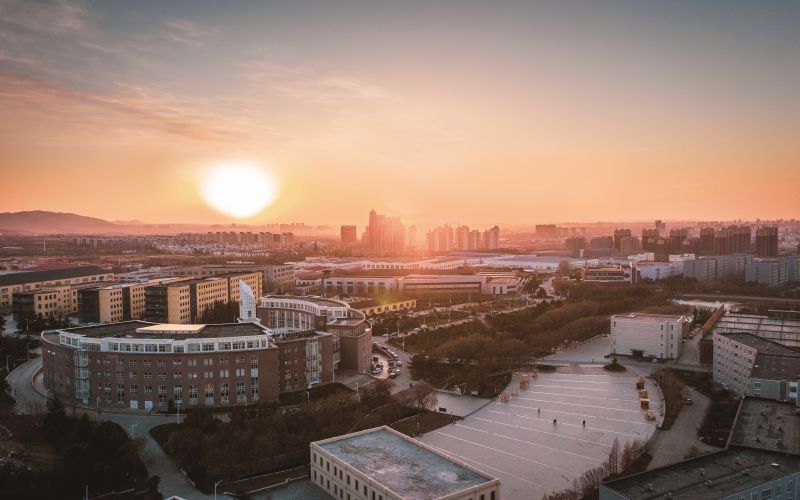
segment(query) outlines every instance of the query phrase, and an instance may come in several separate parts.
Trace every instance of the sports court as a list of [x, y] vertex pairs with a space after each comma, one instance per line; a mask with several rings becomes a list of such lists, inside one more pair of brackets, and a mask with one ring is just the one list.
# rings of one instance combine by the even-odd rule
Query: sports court
[[[597, 367], [572, 365], [549, 373], [540, 373], [527, 390], [518, 390], [519, 395], [504, 403], [498, 399], [461, 421], [426, 434], [420, 440], [501, 479], [501, 498], [510, 499], [540, 499], [544, 493], [565, 489], [584, 472], [604, 462], [615, 438], [623, 445], [627, 440], [646, 439], [655, 431], [656, 423], [645, 420], [636, 389], [637, 373], [612, 374]], [[650, 408], [657, 414], [661, 411], [655, 385], [646, 379], [646, 387], [653, 401]], [[508, 391], [519, 386], [516, 375]]]

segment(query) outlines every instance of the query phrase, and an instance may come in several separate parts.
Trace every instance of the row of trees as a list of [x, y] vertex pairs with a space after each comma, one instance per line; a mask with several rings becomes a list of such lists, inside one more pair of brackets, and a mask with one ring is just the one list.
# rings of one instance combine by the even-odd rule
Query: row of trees
[[542, 500], [579, 500], [597, 497], [599, 488], [605, 478], [610, 477], [626, 475], [637, 472], [645, 466], [644, 461], [649, 461], [648, 457], [650, 452], [648, 443], [638, 440], [625, 442], [625, 446], [621, 446], [619, 440], [615, 439], [606, 461], [599, 466], [589, 470], [574, 480], [572, 486], [565, 490], [544, 495]]
[[229, 300], [231, 301], [216, 301], [205, 309], [198, 319], [198, 323], [204, 324], [235, 323], [239, 315], [239, 301]]
[[[519, 366], [532, 358], [550, 354], [555, 351], [609, 332], [609, 315], [631, 311], [668, 312], [689, 312], [691, 308], [670, 303], [670, 293], [643, 286], [609, 287], [575, 281], [555, 280], [554, 287], [567, 300], [557, 301], [544, 301], [537, 306], [510, 313], [493, 315], [488, 321], [488, 327], [480, 321], [405, 337], [405, 348], [416, 354], [412, 360], [411, 369], [413, 377], [427, 380], [439, 387], [464, 383], [471, 388], [486, 385], [489, 374]], [[473, 364], [466, 364], [464, 360], [471, 360]]]
[[684, 404], [684, 397], [685, 385], [673, 369], [666, 369], [655, 372], [651, 377], [657, 381], [663, 395], [665, 404], [665, 410], [664, 421], [661, 427], [663, 429], [669, 429], [674, 422], [677, 416]]
[[[282, 408], [275, 404], [264, 404], [238, 408], [233, 412], [229, 424], [219, 421], [203, 409], [193, 410], [180, 425], [172, 424], [156, 428], [151, 432], [182, 469], [205, 491], [212, 491], [214, 481], [230, 480], [308, 463], [309, 443], [349, 432], [358, 424], [373, 426], [388, 424], [409, 414], [410, 409], [393, 403], [389, 382], [375, 383], [360, 391], [360, 398], [353, 394], [336, 394], [315, 402], [307, 402], [297, 407]], [[366, 414], [372, 416], [367, 423], [362, 422]]]

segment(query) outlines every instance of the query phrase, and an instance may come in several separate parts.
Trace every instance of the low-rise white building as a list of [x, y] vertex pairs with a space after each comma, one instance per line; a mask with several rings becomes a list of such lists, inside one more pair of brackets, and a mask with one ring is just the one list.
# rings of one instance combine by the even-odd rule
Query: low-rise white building
[[672, 262], [640, 262], [636, 267], [639, 279], [643, 280], [648, 279], [654, 281], [662, 280], [674, 276], [679, 276], [683, 273], [684, 261], [674, 261]]
[[650, 357], [662, 359], [677, 359], [680, 355], [683, 336], [688, 335], [691, 321], [687, 316], [638, 313], [632, 313], [623, 315], [613, 315], [610, 319], [610, 327], [612, 343], [612, 354], [617, 354]]
[[416, 498], [458, 500], [500, 500], [500, 480], [388, 427], [384, 426], [310, 443], [311, 481], [334, 498], [357, 500], [399, 500]]

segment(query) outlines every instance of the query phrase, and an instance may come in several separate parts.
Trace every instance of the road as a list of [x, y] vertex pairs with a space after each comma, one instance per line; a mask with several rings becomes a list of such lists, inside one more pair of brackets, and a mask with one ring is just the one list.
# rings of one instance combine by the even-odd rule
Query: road
[[692, 454], [702, 454], [720, 450], [718, 448], [708, 445], [698, 439], [697, 432], [702, 423], [710, 403], [708, 398], [690, 387], [686, 387], [689, 396], [694, 401], [694, 405], [684, 405], [673, 424], [669, 430], [658, 430], [655, 435], [652, 448], [653, 452], [653, 457], [647, 468], [652, 469], [681, 461], [687, 458]]
[[29, 414], [31, 406], [44, 405], [44, 398], [36, 391], [31, 383], [32, 375], [42, 367], [42, 359], [39, 357], [19, 366], [9, 374], [6, 380], [8, 384], [11, 395], [16, 400], [15, 411], [18, 414]]
[[413, 355], [403, 350], [388, 343], [385, 337], [381, 336], [382, 337], [373, 337], [373, 342], [377, 342], [379, 346], [387, 348], [398, 355], [398, 359], [402, 364], [400, 367], [400, 375], [393, 379], [389, 379], [393, 381], [392, 393], [396, 393], [408, 388], [411, 382], [412, 382], [408, 367], [412, 356]]

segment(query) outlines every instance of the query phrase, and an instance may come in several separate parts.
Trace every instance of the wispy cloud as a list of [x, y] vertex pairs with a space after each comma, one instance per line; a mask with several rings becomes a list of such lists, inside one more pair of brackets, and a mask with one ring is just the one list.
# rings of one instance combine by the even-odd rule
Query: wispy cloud
[[205, 45], [208, 39], [217, 32], [213, 29], [185, 19], [176, 19], [162, 23], [166, 29], [162, 33], [164, 38], [179, 43], [187, 45], [191, 47], [201, 47]]
[[0, 0], [0, 19], [5, 23], [24, 28], [31, 31], [47, 33], [60, 33], [80, 30], [85, 26], [88, 15], [88, 9], [83, 4], [61, 0], [53, 2], [37, 2], [22, 0]]
[[252, 61], [244, 64], [245, 76], [250, 82], [256, 88], [319, 104], [338, 104], [355, 101], [372, 101], [395, 100], [399, 98], [388, 90], [380, 86], [361, 78], [309, 67], [278, 63], [271, 61]]
[[194, 140], [219, 142], [232, 141], [247, 133], [245, 128], [212, 111], [207, 110], [204, 102], [157, 91], [157, 90], [118, 83], [114, 92], [104, 93], [76, 90], [56, 81], [8, 71], [0, 71], [0, 107], [9, 110], [15, 108], [44, 113], [54, 120], [59, 118], [81, 126], [91, 125], [137, 131], [141, 133], [161, 135], [165, 134]]
[[25, 57], [20, 57], [7, 53], [0, 49], [0, 62], [4, 62], [20, 64], [30, 66], [37, 66], [39, 65], [38, 61]]

